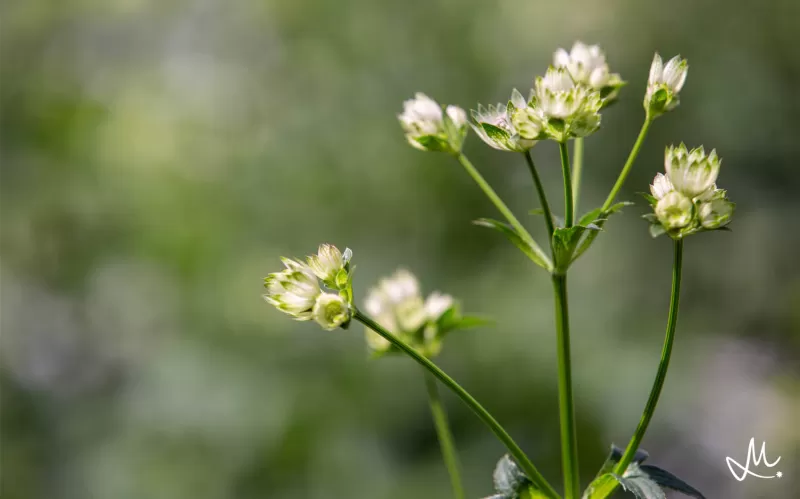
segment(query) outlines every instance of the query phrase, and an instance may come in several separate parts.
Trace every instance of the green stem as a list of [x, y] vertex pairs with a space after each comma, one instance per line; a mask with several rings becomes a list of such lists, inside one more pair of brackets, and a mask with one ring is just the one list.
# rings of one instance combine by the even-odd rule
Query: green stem
[[523, 154], [525, 158], [534, 181], [535, 185], [542, 208], [549, 237], [551, 242], [554, 229], [552, 213], [540, 178], [532, 158], [529, 151], [527, 151]]
[[626, 162], [616, 182], [602, 207], [602, 211], [607, 210], [612, 204], [618, 193], [625, 181], [630, 171], [642, 145], [652, 122], [651, 116], [646, 116], [646, 117], [639, 134]]
[[486, 181], [463, 153], [459, 153], [456, 157], [469, 174], [510, 224], [541, 259], [548, 264], [549, 270], [552, 270], [552, 263], [548, 257], [534, 240], [530, 234], [518, 220]]
[[574, 139], [573, 157], [573, 165], [572, 186], [574, 202], [573, 205], [574, 211], [577, 212], [579, 200], [583, 161], [584, 149], [584, 141], [583, 137], [578, 137]]
[[572, 227], [574, 220], [572, 189], [568, 149], [566, 142], [561, 142], [559, 145], [564, 185], [565, 217], [565, 227], [567, 228]]
[[352, 317], [359, 321], [408, 355], [428, 371], [462, 400], [490, 429], [506, 447], [517, 463], [523, 470], [534, 485], [551, 498], [558, 499], [559, 497], [557, 493], [544, 478], [522, 450], [505, 430], [483, 406], [455, 381], [431, 361], [419, 353], [415, 349], [389, 332], [370, 318], [356, 309]]
[[[683, 240], [679, 239], [674, 242], [674, 261], [672, 279], [672, 286], [668, 319], [665, 338], [658, 370], [646, 405], [635, 432], [625, 450], [622, 457], [612, 471], [622, 476], [633, 459], [644, 436], [656, 408], [667, 374], [673, 346], [678, 315], [681, 279], [683, 244]], [[614, 480], [602, 489], [597, 491], [599, 497], [608, 497], [619, 484]]]
[[565, 495], [565, 499], [577, 499], [580, 495], [580, 490], [577, 443], [575, 420], [574, 402], [572, 390], [570, 344], [567, 280], [565, 275], [552, 275], [555, 300], [557, 338], [559, 410], [561, 435], [562, 463]]
[[444, 462], [449, 474], [455, 499], [464, 499], [465, 495], [460, 474], [460, 467], [452, 433], [451, 433], [447, 416], [443, 405], [440, 398], [436, 379], [430, 374], [426, 372], [425, 379], [429, 402], [430, 407], [440, 446]]

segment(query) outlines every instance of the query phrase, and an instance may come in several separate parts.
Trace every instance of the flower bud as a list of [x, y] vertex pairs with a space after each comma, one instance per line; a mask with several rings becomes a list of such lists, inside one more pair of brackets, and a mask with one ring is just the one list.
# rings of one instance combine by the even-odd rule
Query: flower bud
[[644, 101], [644, 107], [650, 117], [654, 118], [675, 108], [679, 103], [679, 93], [684, 85], [688, 70], [688, 61], [676, 55], [664, 65], [660, 56], [657, 52], [652, 62], [648, 81], [648, 85]]
[[[472, 109], [471, 113], [474, 123], [470, 123], [477, 135], [488, 145], [498, 150], [516, 152], [526, 152], [536, 144], [537, 140], [523, 139], [511, 120], [512, 111], [525, 108], [528, 104], [518, 90], [514, 89], [510, 100], [506, 106], [499, 103], [495, 106], [489, 104], [488, 109], [479, 104], [477, 112]], [[539, 136], [540, 129], [526, 131], [528, 136]]]
[[704, 229], [713, 230], [725, 226], [730, 220], [734, 212], [735, 204], [725, 199], [714, 199], [700, 205], [699, 213], [700, 223]]
[[333, 289], [345, 289], [349, 283], [348, 263], [352, 256], [352, 252], [348, 247], [343, 254], [334, 245], [323, 244], [319, 246], [317, 255], [310, 256], [307, 260], [308, 266], [320, 280]]
[[425, 302], [424, 306], [426, 314], [428, 320], [434, 322], [438, 321], [441, 317], [455, 305], [454, 299], [449, 295], [443, 294], [437, 291], [429, 295]]
[[655, 178], [653, 183], [650, 187], [651, 194], [656, 200], [660, 200], [669, 193], [673, 191], [674, 187], [670, 181], [669, 177], [661, 173], [658, 173]]
[[677, 191], [673, 191], [665, 195], [655, 206], [655, 214], [662, 225], [668, 231], [679, 229], [686, 227], [690, 224], [693, 218], [694, 206], [692, 202], [689, 198]]
[[523, 139], [534, 139], [549, 138], [561, 142], [576, 137], [582, 137], [592, 133], [600, 126], [600, 116], [599, 111], [603, 104], [598, 91], [584, 84], [575, 84], [567, 69], [550, 67], [544, 77], [536, 78], [534, 94], [526, 108], [513, 110], [512, 115], [512, 123]]
[[338, 294], [328, 293], [322, 293], [317, 297], [312, 310], [314, 320], [324, 329], [329, 331], [347, 325], [351, 318], [350, 308], [346, 300]]
[[464, 110], [456, 106], [448, 106], [444, 112], [437, 102], [422, 93], [417, 93], [414, 98], [404, 102], [404, 111], [398, 117], [409, 144], [418, 149], [426, 151], [442, 151], [455, 154], [460, 152], [467, 130], [468, 119]]
[[283, 262], [286, 269], [280, 272], [269, 274], [265, 279], [265, 286], [268, 292], [263, 296], [266, 301], [274, 306], [279, 310], [299, 320], [304, 321], [312, 318], [312, 309], [321, 291], [317, 278], [308, 266], [300, 262], [284, 258]]
[[603, 105], [608, 105], [616, 99], [620, 89], [625, 83], [617, 73], [611, 73], [603, 52], [597, 44], [589, 46], [577, 40], [569, 53], [563, 49], [558, 49], [554, 55], [554, 66], [567, 69], [575, 83], [586, 85], [600, 92], [600, 96], [603, 100]]
[[677, 147], [671, 146], [666, 149], [665, 156], [665, 168], [670, 181], [675, 189], [690, 198], [695, 198], [713, 189], [719, 173], [721, 162], [714, 149], [710, 154], [706, 155], [702, 146], [688, 151], [685, 145], [681, 144]]

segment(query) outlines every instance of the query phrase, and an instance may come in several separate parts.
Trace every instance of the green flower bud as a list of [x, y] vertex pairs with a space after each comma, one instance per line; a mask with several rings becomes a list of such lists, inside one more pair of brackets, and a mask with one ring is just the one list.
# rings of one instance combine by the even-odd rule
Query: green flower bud
[[735, 204], [725, 199], [714, 199], [700, 205], [699, 216], [701, 224], [704, 229], [713, 230], [725, 226], [730, 220], [734, 212]]
[[350, 308], [346, 300], [338, 294], [328, 293], [321, 293], [316, 300], [312, 312], [314, 320], [324, 329], [330, 331], [340, 327], [344, 327], [349, 323], [351, 316]]
[[308, 266], [300, 262], [286, 258], [283, 259], [286, 270], [270, 274], [265, 279], [265, 285], [267, 292], [263, 297], [266, 301], [274, 306], [279, 310], [291, 316], [297, 320], [303, 321], [312, 319], [312, 309], [321, 291], [317, 278]]
[[714, 149], [710, 154], [706, 155], [702, 146], [689, 151], [683, 143], [677, 147], [671, 146], [665, 150], [665, 167], [667, 175], [674, 189], [690, 198], [696, 198], [715, 188], [715, 183], [719, 174], [721, 162]]
[[694, 205], [689, 198], [677, 191], [673, 191], [664, 196], [655, 206], [655, 212], [658, 219], [665, 229], [669, 231], [683, 228], [689, 226], [694, 216]]
[[352, 257], [352, 252], [348, 247], [343, 254], [335, 246], [328, 244], [321, 244], [318, 250], [318, 254], [307, 258], [308, 266], [320, 280], [333, 289], [345, 289], [349, 282], [348, 262]]
[[673, 57], [664, 65], [660, 56], [657, 52], [651, 65], [646, 94], [644, 100], [644, 107], [650, 117], [654, 118], [675, 108], [679, 103], [679, 93], [684, 86], [688, 70], [688, 61], [677, 56]]

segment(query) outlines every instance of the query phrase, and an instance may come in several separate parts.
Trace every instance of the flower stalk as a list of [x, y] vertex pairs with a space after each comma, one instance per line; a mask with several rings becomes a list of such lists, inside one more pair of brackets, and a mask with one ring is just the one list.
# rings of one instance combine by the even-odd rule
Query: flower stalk
[[465, 494], [461, 478], [460, 466], [456, 449], [446, 413], [440, 398], [436, 378], [425, 371], [425, 382], [431, 411], [444, 462], [450, 478], [453, 491], [453, 495], [455, 499], [465, 499]]
[[582, 175], [584, 148], [584, 137], [579, 137], [574, 140], [573, 151], [572, 178], [573, 209], [576, 213], [578, 210], [579, 198]]
[[370, 318], [356, 309], [353, 313], [353, 317], [397, 347], [427, 370], [436, 378], [457, 395], [489, 428], [506, 447], [534, 485], [550, 498], [558, 499], [560, 496], [544, 478], [535, 466], [507, 432], [487, 410], [453, 379], [427, 358], [419, 353], [409, 345], [392, 334]]
[[574, 205], [572, 189], [572, 184], [570, 167], [568, 149], [566, 142], [559, 142], [560, 155], [561, 161], [564, 186], [565, 218], [565, 227], [567, 228], [572, 227], [574, 220]]
[[541, 205], [545, 222], [547, 228], [548, 236], [551, 241], [551, 248], [552, 246], [552, 236], [554, 231], [553, 216], [542, 183], [535, 165], [529, 151], [523, 154], [525, 158], [533, 179]]

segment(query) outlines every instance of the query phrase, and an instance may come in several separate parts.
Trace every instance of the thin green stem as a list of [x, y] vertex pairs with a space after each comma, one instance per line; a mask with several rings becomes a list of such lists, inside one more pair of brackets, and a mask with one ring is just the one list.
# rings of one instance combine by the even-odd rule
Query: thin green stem
[[453, 493], [455, 499], [464, 499], [465, 495], [460, 474], [460, 467], [457, 453], [446, 413], [440, 398], [436, 379], [430, 374], [425, 371], [425, 380], [432, 416], [436, 430], [444, 462], [450, 477]]
[[567, 280], [566, 275], [552, 275], [555, 300], [557, 338], [559, 411], [561, 436], [562, 463], [564, 482], [565, 499], [577, 499], [580, 495], [580, 489], [577, 442], [574, 403], [572, 389], [570, 343]]
[[455, 393], [490, 429], [495, 435], [507, 448], [510, 453], [532, 482], [538, 488], [550, 498], [558, 499], [559, 495], [544, 478], [522, 450], [505, 430], [483, 406], [455, 381], [431, 361], [419, 353], [409, 345], [389, 332], [370, 318], [355, 309], [353, 317], [400, 349], [427, 370], [449, 389]]
[[529, 233], [486, 181], [463, 153], [458, 153], [457, 158], [458, 160], [469, 174], [510, 224], [541, 259], [546, 262], [549, 268], [548, 270], [552, 270], [552, 263], [549, 258], [542, 250]]
[[525, 158], [533, 179], [538, 195], [542, 208], [548, 233], [548, 236], [552, 242], [552, 236], [554, 231], [554, 227], [552, 213], [540, 178], [535, 165], [529, 151], [527, 151], [523, 154]]
[[583, 137], [578, 137], [574, 139], [573, 158], [572, 178], [573, 204], [574, 212], [578, 212], [578, 208], [582, 173], [584, 150], [584, 141]]
[[566, 142], [560, 142], [559, 145], [562, 168], [564, 187], [565, 217], [565, 227], [567, 228], [572, 227], [574, 220], [574, 207], [572, 195], [572, 188], [570, 167], [568, 149]]
[[[674, 341], [678, 315], [681, 280], [683, 240], [679, 239], [674, 242], [674, 260], [672, 278], [672, 285], [669, 312], [665, 338], [662, 350], [661, 358], [654, 382], [644, 410], [635, 432], [625, 450], [622, 457], [614, 468], [613, 472], [622, 476], [633, 459], [645, 434], [656, 408], [666, 377], [669, 365]], [[608, 483], [603, 490], [598, 491], [598, 497], [608, 497], [619, 484], [615, 481]]]
[[603, 211], [607, 210], [612, 204], [625, 181], [630, 171], [642, 145], [652, 122], [651, 116], [646, 116], [646, 117], [639, 134], [626, 162], [616, 182], [602, 207]]

